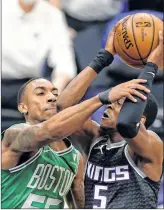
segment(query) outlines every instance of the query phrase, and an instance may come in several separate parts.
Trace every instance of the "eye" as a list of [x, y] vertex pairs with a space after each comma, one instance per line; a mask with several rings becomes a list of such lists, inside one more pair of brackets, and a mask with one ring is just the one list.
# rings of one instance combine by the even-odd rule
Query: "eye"
[[39, 95], [44, 95], [44, 92], [40, 92], [36, 94], [38, 95], [41, 96]]
[[56, 93], [51, 93], [56, 97], [58, 97], [58, 94]]

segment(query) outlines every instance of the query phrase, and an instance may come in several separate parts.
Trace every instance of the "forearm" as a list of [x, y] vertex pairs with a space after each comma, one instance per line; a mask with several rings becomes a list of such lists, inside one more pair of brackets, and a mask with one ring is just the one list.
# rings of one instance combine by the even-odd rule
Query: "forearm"
[[[119, 132], [123, 137], [128, 138], [132, 138], [136, 136], [139, 130], [139, 127], [140, 121], [146, 106], [147, 100], [143, 100], [140, 98], [136, 96], [135, 95], [135, 99], [137, 100], [137, 103], [134, 103], [126, 99], [123, 105], [120, 113], [119, 116], [117, 124], [117, 128]], [[157, 68], [155, 65], [147, 64], [141, 73], [138, 78], [147, 80], [147, 83], [143, 84], [142, 85], [146, 87], [150, 90], [152, 89], [152, 86], [154, 78], [157, 72]], [[148, 97], [148, 93], [143, 92], [145, 91], [140, 91], [141, 93], [147, 97]]]
[[49, 131], [49, 132], [51, 136], [49, 137], [55, 139], [56, 132], [59, 133], [60, 138], [63, 138], [70, 135], [71, 134], [80, 129], [90, 116], [90, 115], [103, 105], [100, 101], [98, 97], [98, 96], [95, 97], [85, 101], [82, 103], [68, 108], [59, 113], [50, 119], [46, 122], [45, 121], [46, 126]]
[[89, 66], [87, 67], [71, 81], [59, 97], [57, 103], [58, 112], [68, 107], [78, 103], [84, 95], [86, 91], [90, 85], [92, 81], [96, 78], [97, 75], [104, 67], [109, 65], [113, 61], [113, 57], [109, 52], [105, 51], [100, 51], [97, 56]]
[[51, 143], [49, 142], [60, 140], [70, 135], [80, 129], [82, 126], [92, 113], [102, 106], [102, 104], [99, 99], [97, 95], [96, 97], [95, 97], [84, 102], [78, 105], [68, 108], [57, 114], [48, 120], [44, 122], [37, 125], [31, 126], [22, 131], [18, 136], [11, 146], [11, 149], [15, 151], [24, 151], [22, 152], [31, 151], [33, 150], [37, 147], [39, 147], [44, 144]]
[[76, 204], [76, 208], [81, 209], [83, 209], [85, 204], [85, 200], [84, 189], [84, 183], [82, 183], [78, 185], [77, 188], [73, 189], [72, 190], [73, 196]]
[[86, 67], [83, 71], [74, 78], [63, 91], [61, 95], [59, 97], [57, 103], [58, 110], [60, 111], [64, 109], [73, 105], [77, 104], [84, 95], [86, 91], [90, 85], [92, 81], [96, 78], [97, 74], [91, 67]]

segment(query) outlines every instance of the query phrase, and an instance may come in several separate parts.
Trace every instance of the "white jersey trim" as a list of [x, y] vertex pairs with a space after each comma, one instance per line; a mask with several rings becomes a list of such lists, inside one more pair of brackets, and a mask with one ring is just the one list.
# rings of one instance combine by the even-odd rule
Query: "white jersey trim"
[[146, 178], [147, 177], [145, 173], [139, 169], [131, 157], [128, 151], [128, 146], [127, 144], [124, 151], [125, 153], [125, 155], [129, 163], [133, 168], [142, 178]]
[[[84, 176], [85, 176], [87, 169], [88, 161], [92, 150], [95, 145], [101, 141], [105, 139], [103, 138], [105, 137], [109, 139], [109, 138], [106, 134], [106, 136], [102, 136], [98, 137], [95, 141], [94, 140], [90, 147], [89, 153], [87, 159], [84, 170], [84, 173], [85, 171]], [[111, 145], [108, 145], [106, 148], [106, 150], [110, 150], [114, 148], [118, 148], [124, 146], [126, 142], [127, 141], [123, 140], [122, 141], [114, 143], [111, 143]]]
[[[71, 146], [61, 151], [56, 151], [52, 149], [48, 144], [48, 146], [50, 150], [49, 150], [50, 151], [54, 153], [56, 155], [61, 156], [69, 153], [72, 152], [73, 148], [72, 143]], [[48, 152], [48, 150], [46, 150], [46, 152]]]
[[8, 170], [12, 173], [20, 170], [26, 167], [36, 160], [40, 155], [42, 153], [43, 149], [41, 147], [40, 151], [39, 149], [38, 152], [33, 156], [25, 162], [15, 167], [9, 169], [5, 169]]

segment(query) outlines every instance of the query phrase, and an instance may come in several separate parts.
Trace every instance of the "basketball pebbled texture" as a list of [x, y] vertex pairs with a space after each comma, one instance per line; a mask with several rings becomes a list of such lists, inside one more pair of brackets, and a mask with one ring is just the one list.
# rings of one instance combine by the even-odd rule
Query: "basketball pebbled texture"
[[151, 14], [145, 13], [138, 13], [128, 17], [128, 18], [117, 27], [115, 36], [114, 41], [115, 50], [119, 56], [126, 64], [135, 68], [143, 68], [146, 63], [148, 57], [153, 50], [157, 47], [159, 40], [159, 30], [163, 30], [163, 21], [157, 17]]

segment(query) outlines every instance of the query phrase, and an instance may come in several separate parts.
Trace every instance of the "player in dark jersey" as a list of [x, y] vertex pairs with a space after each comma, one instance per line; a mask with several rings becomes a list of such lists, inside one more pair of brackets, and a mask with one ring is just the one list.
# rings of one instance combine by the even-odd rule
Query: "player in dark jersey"
[[[95, 139], [90, 149], [90, 153], [88, 159], [85, 177], [85, 188], [86, 208], [125, 208], [123, 209], [132, 208], [157, 208], [157, 199], [162, 171], [162, 143], [158, 136], [151, 131], [146, 131], [147, 126], [151, 125], [155, 118], [157, 113], [157, 106], [152, 95], [149, 95], [146, 108], [141, 119], [140, 128], [137, 135], [133, 138], [129, 139], [125, 139], [115, 130], [119, 112], [125, 99], [120, 100], [116, 103], [109, 105], [102, 118], [101, 125], [101, 130], [105, 131], [100, 137]], [[146, 127], [145, 129], [144, 125], [145, 116], [147, 116], [145, 121]], [[141, 136], [145, 134], [145, 138]]]
[[[145, 94], [143, 91], [139, 91], [148, 99], [143, 100], [135, 96], [136, 102], [128, 100], [127, 97], [132, 97], [128, 95], [114, 103], [110, 101], [105, 101], [105, 95], [100, 94], [100, 99], [107, 104], [107, 108], [102, 118], [101, 125], [89, 120], [85, 123], [83, 127], [76, 135], [81, 136], [83, 141], [85, 140], [85, 134], [90, 140], [87, 145], [91, 145], [86, 167], [85, 180], [85, 208], [156, 208], [160, 181], [162, 173], [163, 151], [163, 144], [160, 138], [153, 132], [146, 129], [155, 121], [158, 107], [154, 98], [150, 93]], [[106, 60], [111, 60], [115, 52], [112, 40], [114, 36], [114, 31], [112, 31], [109, 36], [105, 49], [99, 53], [93, 62], [85, 69], [68, 85], [59, 98], [58, 103], [58, 111], [62, 110], [71, 105], [78, 103], [91, 83], [102, 69], [110, 63]], [[150, 55], [147, 60], [147, 63], [138, 78], [146, 79], [147, 81], [144, 86], [151, 90], [153, 81], [158, 69], [163, 69], [163, 37], [162, 30], [159, 34], [159, 45]], [[122, 88], [116, 91], [112, 89], [106, 92], [106, 95], [110, 93], [117, 95], [123, 90], [131, 88], [131, 82], [122, 84]], [[131, 93], [135, 92], [137, 88], [133, 87]]]

